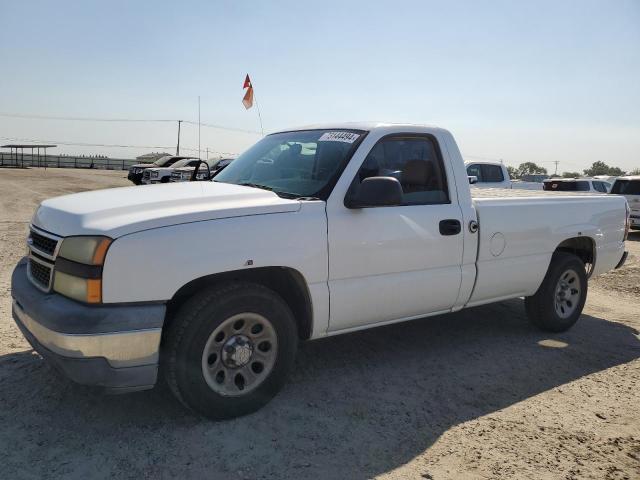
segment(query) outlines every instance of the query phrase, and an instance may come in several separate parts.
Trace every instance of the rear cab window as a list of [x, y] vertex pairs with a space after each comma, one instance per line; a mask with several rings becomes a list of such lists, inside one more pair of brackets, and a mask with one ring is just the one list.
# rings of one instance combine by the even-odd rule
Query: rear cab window
[[629, 195], [640, 195], [640, 179], [617, 179], [613, 185], [610, 193], [614, 194]]
[[500, 166], [487, 164], [472, 164], [467, 166], [467, 175], [472, 176], [476, 176], [478, 179], [478, 183], [499, 183], [505, 180], [502, 168]]

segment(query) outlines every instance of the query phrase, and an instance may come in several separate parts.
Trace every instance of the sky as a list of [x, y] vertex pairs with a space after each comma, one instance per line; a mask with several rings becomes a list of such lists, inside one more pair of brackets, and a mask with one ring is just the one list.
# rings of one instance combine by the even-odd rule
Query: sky
[[[198, 95], [201, 99], [201, 121], [242, 131], [201, 127], [201, 148], [211, 152], [240, 153], [260, 138], [260, 126], [256, 109], [245, 110], [241, 103], [245, 73], [251, 76], [266, 132], [314, 123], [370, 120], [432, 124], [452, 131], [466, 159], [502, 160], [510, 166], [531, 160], [551, 170], [559, 160], [558, 171], [581, 171], [597, 160], [628, 170], [640, 167], [640, 0], [576, 1], [347, 1], [204, 1], [172, 2], [67, 0], [63, 2], [0, 0], [0, 114], [39, 116], [198, 121]], [[177, 122], [92, 122], [0, 117], [0, 144], [30, 141], [136, 146], [127, 148], [60, 146], [55, 151], [72, 154], [103, 154], [124, 159], [161, 148], [175, 151]], [[197, 125], [182, 124], [181, 146], [195, 150], [198, 146]]]

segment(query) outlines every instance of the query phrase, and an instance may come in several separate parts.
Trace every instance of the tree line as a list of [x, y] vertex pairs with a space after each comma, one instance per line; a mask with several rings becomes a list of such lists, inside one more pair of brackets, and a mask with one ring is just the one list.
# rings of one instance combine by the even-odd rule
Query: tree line
[[[595, 161], [590, 168], [584, 169], [582, 173], [578, 172], [563, 172], [560, 176], [566, 178], [591, 177], [599, 175], [614, 176], [621, 176], [626, 174], [622, 169], [608, 165], [602, 161]], [[521, 178], [525, 175], [543, 174], [544, 175], [548, 174], [547, 169], [532, 162], [524, 162], [517, 167], [507, 166], [510, 177], [516, 179]], [[637, 168], [627, 173], [630, 175], [640, 175], [640, 168]]]

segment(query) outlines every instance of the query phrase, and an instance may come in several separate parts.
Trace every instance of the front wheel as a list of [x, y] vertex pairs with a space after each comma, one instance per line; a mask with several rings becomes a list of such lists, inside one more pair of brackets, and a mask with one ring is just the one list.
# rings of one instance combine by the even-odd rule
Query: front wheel
[[220, 287], [214, 287], [198, 294], [186, 302], [180, 309], [169, 328], [163, 353], [165, 373], [169, 386], [180, 401], [188, 407], [209, 418], [217, 420], [240, 416], [257, 410], [271, 400], [283, 385], [293, 364], [298, 340], [296, 325], [290, 308], [275, 292], [258, 284], [239, 282]]
[[529, 320], [540, 329], [551, 332], [562, 332], [567, 330], [575, 324], [582, 312], [586, 300], [588, 287], [585, 265], [577, 256], [566, 252], [556, 252], [552, 257], [548, 271], [538, 291], [532, 296], [525, 298], [525, 308]]

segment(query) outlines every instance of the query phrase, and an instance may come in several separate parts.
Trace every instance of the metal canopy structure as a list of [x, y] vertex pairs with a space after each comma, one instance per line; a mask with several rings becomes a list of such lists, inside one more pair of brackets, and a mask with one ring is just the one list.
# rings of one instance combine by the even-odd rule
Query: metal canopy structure
[[[41, 166], [41, 149], [44, 149], [43, 155], [45, 166], [46, 168], [47, 149], [57, 147], [57, 145], [49, 144], [9, 144], [0, 146], [0, 148], [6, 148], [10, 149], [10, 154], [15, 160], [15, 166], [18, 166], [18, 160], [20, 157], [20, 166], [24, 169], [24, 149], [31, 149], [30, 165], [33, 166], [34, 162], [34, 149], [37, 153], [37, 162], [38, 166]], [[21, 156], [18, 156], [19, 152]]]

